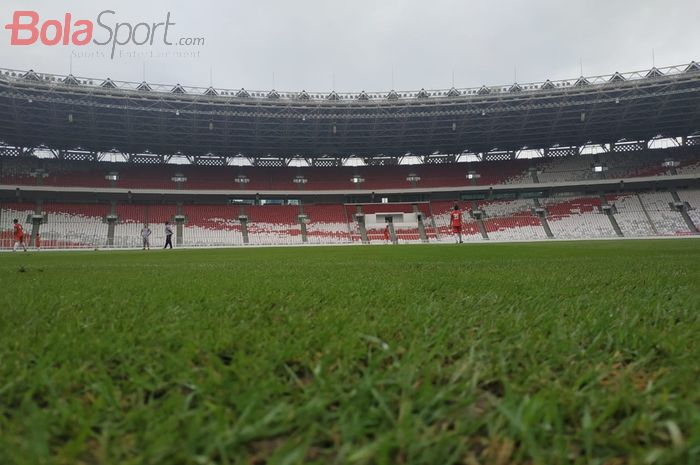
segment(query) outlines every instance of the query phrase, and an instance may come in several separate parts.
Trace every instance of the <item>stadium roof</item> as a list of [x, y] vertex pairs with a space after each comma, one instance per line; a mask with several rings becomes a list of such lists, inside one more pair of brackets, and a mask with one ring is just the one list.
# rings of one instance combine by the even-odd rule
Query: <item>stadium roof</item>
[[567, 80], [462, 89], [344, 93], [334, 92], [297, 92], [233, 90], [139, 83], [44, 74], [31, 71], [0, 70], [0, 140], [18, 147], [135, 154], [176, 155], [207, 158], [242, 156], [263, 158], [398, 157], [409, 153], [414, 155], [475, 153], [610, 143], [622, 140], [649, 140], [657, 136], [683, 137], [700, 131], [700, 65], [694, 62], [672, 67]]

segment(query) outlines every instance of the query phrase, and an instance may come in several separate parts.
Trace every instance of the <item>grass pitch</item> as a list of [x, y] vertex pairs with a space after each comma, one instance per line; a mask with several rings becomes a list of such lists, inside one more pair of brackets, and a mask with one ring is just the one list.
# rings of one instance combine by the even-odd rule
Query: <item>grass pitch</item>
[[318, 463], [504, 464], [700, 464], [700, 241], [675, 240], [437, 246], [407, 246], [2, 254], [0, 258], [0, 464], [274, 464]]

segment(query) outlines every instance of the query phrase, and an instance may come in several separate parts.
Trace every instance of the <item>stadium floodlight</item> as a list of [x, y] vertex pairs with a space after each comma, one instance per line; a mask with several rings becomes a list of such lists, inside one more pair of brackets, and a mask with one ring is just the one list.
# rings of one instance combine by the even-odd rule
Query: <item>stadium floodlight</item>
[[663, 167], [668, 168], [677, 168], [679, 165], [680, 167], [680, 162], [677, 161], [672, 159], [666, 159], [662, 164]]
[[176, 173], [171, 179], [173, 182], [178, 183], [182, 183], [187, 182], [187, 177], [185, 176], [181, 173]]
[[469, 171], [467, 175], [466, 176], [467, 179], [474, 180], [478, 179], [482, 176], [474, 171]]
[[351, 179], [350, 180], [352, 183], [357, 184], [364, 183], [365, 181], [365, 179], [359, 175], [353, 175]]
[[411, 183], [416, 183], [420, 181], [421, 181], [421, 177], [417, 175], [414, 173], [410, 173], [405, 180]]
[[238, 175], [234, 180], [236, 183], [241, 184], [246, 184], [250, 182], [250, 179], [245, 175]]
[[608, 169], [607, 165], [598, 163], [593, 166], [593, 172], [598, 173], [602, 173], [606, 171], [608, 171]]
[[105, 175], [105, 179], [108, 181], [115, 182], [119, 180], [119, 175], [117, 172], [111, 171], [113, 172], [110, 172]]
[[308, 179], [301, 175], [297, 175], [293, 180], [294, 183], [297, 184], [302, 185], [308, 183]]

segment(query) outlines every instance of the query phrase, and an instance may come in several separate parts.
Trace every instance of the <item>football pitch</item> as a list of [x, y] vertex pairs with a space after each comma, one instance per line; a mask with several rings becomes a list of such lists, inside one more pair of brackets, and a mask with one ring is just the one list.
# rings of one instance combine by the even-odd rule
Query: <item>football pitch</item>
[[150, 251], [9, 253], [0, 255], [0, 464], [372, 464], [700, 464], [700, 241], [691, 239], [422, 246], [325, 247]]

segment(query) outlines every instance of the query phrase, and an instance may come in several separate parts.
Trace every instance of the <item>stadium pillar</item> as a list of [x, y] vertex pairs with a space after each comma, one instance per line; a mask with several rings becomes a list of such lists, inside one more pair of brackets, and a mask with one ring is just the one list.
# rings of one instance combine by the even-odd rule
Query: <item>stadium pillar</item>
[[421, 242], [425, 243], [429, 242], [425, 229], [422, 213], [416, 204], [414, 204], [413, 209], [417, 216], [417, 220], [419, 233], [421, 240]]
[[176, 225], [176, 245], [178, 246], [182, 246], [184, 242], [184, 216], [179, 215], [175, 217]]
[[37, 235], [40, 231], [40, 227], [43, 221], [43, 216], [39, 214], [35, 215], [32, 215], [31, 219], [32, 223], [32, 229], [30, 239], [29, 246], [34, 246]]
[[176, 224], [176, 245], [181, 247], [184, 243], [184, 223], [186, 218], [184, 214], [183, 206], [183, 202], [177, 202], [176, 209], [176, 214], [174, 219]]
[[603, 212], [608, 218], [615, 232], [618, 237], [623, 237], [624, 235], [616, 220], [612, 206], [609, 205], [606, 198], [604, 194], [600, 194], [601, 204], [601, 208]]
[[472, 209], [472, 215], [477, 223], [478, 228], [484, 240], [489, 240], [489, 237], [487, 231], [483, 222], [483, 218], [484, 212], [478, 209]]
[[388, 222], [389, 233], [392, 244], [397, 245], [398, 243], [398, 238], [397, 238], [393, 224], [393, 222]]
[[363, 244], [369, 244], [369, 241], [366, 228], [364, 214], [361, 206], [357, 206], [357, 212], [355, 216], [359, 228], [361, 240]]
[[116, 201], [111, 201], [110, 211], [106, 218], [106, 221], [108, 225], [107, 238], [107, 246], [111, 248], [114, 246], [115, 230], [116, 223], [118, 218], [116, 212]]
[[533, 183], [539, 183], [538, 172], [537, 168], [533, 167], [529, 168], [529, 173]]
[[248, 217], [242, 214], [238, 217], [241, 227], [241, 231], [244, 245], [248, 245], [249, 243], [248, 226]]
[[699, 232], [697, 225], [694, 224], [687, 211], [687, 207], [686, 203], [681, 200], [676, 190], [672, 188], [671, 192], [674, 202], [676, 209], [680, 212], [690, 231], [694, 234], [698, 234]]
[[302, 238], [302, 242], [306, 244], [308, 241], [307, 228], [307, 224], [308, 218], [304, 211], [303, 205], [300, 201], [299, 207], [299, 211], [298, 220], [300, 224]]
[[659, 235], [658, 231], [647, 210], [642, 199], [639, 195], [640, 194], [635, 194], [639, 202], [643, 212], [654, 234], [655, 235]]
[[300, 214], [298, 218], [300, 225], [301, 229], [302, 241], [304, 243], [308, 243], [307, 229], [307, 225], [306, 222], [307, 218], [306, 215]]
[[306, 244], [307, 242], [308, 244], [307, 228], [307, 224], [306, 226], [305, 220], [301, 220], [300, 223], [301, 228], [302, 242]]
[[44, 219], [44, 218], [41, 212], [42, 210], [42, 201], [38, 199], [35, 209], [35, 213], [31, 217], [32, 229], [30, 237], [29, 246], [34, 246], [36, 239], [37, 235], [40, 231], [40, 227]]
[[546, 234], [547, 238], [555, 238], [548, 223], [546, 216], [546, 211], [540, 204], [539, 199], [535, 198], [533, 202], [535, 206], [534, 210], [540, 221]]
[[108, 225], [107, 238], [107, 246], [111, 248], [114, 246], [115, 228], [117, 220], [116, 216], [109, 215], [106, 220]]

